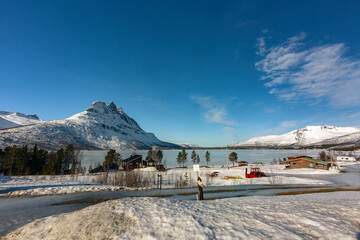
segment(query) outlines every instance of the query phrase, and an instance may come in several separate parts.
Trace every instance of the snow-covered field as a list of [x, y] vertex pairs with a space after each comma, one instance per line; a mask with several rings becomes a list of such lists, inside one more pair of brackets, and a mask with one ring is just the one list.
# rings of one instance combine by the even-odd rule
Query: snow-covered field
[[[300, 169], [284, 170], [284, 165], [277, 165], [263, 164], [265, 165], [252, 164], [247, 167], [237, 167], [228, 169], [220, 167], [204, 168], [200, 168], [200, 175], [206, 187], [213, 186], [221, 186], [251, 184], [300, 184], [329, 185], [333, 184], [350, 185], [356, 187], [360, 187], [360, 162], [353, 163], [342, 163], [340, 169], [348, 172], [339, 174], [339, 170], [330, 170]], [[126, 188], [123, 186], [112, 186], [93, 183], [100, 175], [88, 174], [89, 175], [61, 176], [40, 176], [8, 177], [0, 175], [0, 196], [35, 196], [72, 193], [92, 191], [114, 191]], [[196, 186], [197, 173], [190, 168], [174, 168], [162, 173], [163, 181], [163, 188], [170, 188], [179, 187], [175, 184], [187, 180], [189, 186]], [[245, 178], [245, 168], [260, 167], [261, 171], [264, 171], [267, 177], [250, 179]], [[140, 171], [143, 174], [153, 180], [153, 183], [145, 187], [147, 188], [157, 187], [154, 183], [157, 173], [154, 168], [147, 168]], [[225, 176], [234, 177], [240, 176], [242, 179], [224, 179]], [[109, 183], [117, 173], [109, 173]], [[208, 176], [215, 171], [219, 173], [217, 177]]]
[[[8, 177], [0, 175], [0, 196], [35, 196], [73, 193], [91, 191], [114, 191], [126, 188], [123, 186], [115, 186], [95, 184], [95, 180], [100, 175], [88, 174], [89, 175], [45, 176], [40, 176]], [[308, 171], [308, 169], [300, 170], [283, 170], [283, 165], [261, 165], [261, 170], [265, 172], [269, 177], [253, 179], [245, 179], [245, 167], [227, 168], [216, 167], [212, 168], [201, 168], [200, 175], [205, 186], [224, 186], [229, 185], [252, 184], [315, 184], [319, 185], [324, 184], [332, 184], [325, 180], [282, 175], [283, 173], [306, 174], [338, 174], [338, 171], [326, 171], [322, 170]], [[163, 178], [163, 188], [172, 188], [176, 187], [176, 181], [185, 181], [187, 175], [188, 182], [188, 186], [196, 186], [197, 173], [191, 169], [175, 168], [169, 170], [165, 173], [161, 173]], [[156, 180], [156, 172], [155, 168], [147, 168], [140, 171], [143, 174], [154, 181]], [[241, 176], [243, 179], [234, 179], [226, 180], [223, 176]], [[213, 178], [208, 175], [215, 171], [219, 172], [218, 176]], [[109, 183], [117, 173], [109, 173]], [[156, 187], [155, 183], [148, 186], [147, 188]], [[274, 176], [278, 176], [276, 180]], [[271, 182], [273, 178], [275, 182]]]
[[30, 223], [8, 234], [4, 239], [135, 239], [359, 239], [360, 233], [360, 192], [338, 192], [334, 193], [309, 194], [293, 196], [259, 197], [253, 197], [237, 198], [198, 202], [194, 201], [183, 201], [171, 199], [143, 198], [114, 200], [88, 207], [79, 211], [47, 217]]
[[124, 187], [118, 186], [112, 186], [92, 183], [96, 177], [95, 175], [89, 176], [73, 176], [69, 175], [63, 176], [35, 176], [13, 177], [10, 178], [2, 175], [0, 175], [0, 196], [39, 196], [44, 195], [65, 194], [82, 192], [97, 191], [114, 191], [124, 189]]
[[[356, 187], [360, 187], [360, 162], [354, 163], [340, 163], [340, 170], [346, 171], [346, 173], [339, 173], [339, 170], [330, 169], [332, 170], [299, 169], [285, 170], [283, 165], [277, 165], [263, 164], [265, 165], [252, 164], [247, 167], [237, 167], [228, 169], [220, 167], [200, 168], [200, 175], [205, 186], [221, 186], [251, 184], [298, 184], [329, 185], [333, 184], [346, 185]], [[123, 186], [115, 186], [96, 184], [95, 181], [100, 175], [88, 174], [89, 175], [61, 176], [40, 176], [8, 177], [0, 175], [0, 196], [35, 196], [72, 193], [92, 191], [114, 191], [124, 189], [130, 189]], [[196, 186], [197, 173], [191, 168], [174, 168], [162, 173], [163, 183], [162, 188], [169, 188], [180, 187], [175, 183], [184, 182], [187, 178], [188, 186]], [[245, 168], [258, 167], [268, 176], [263, 178], [245, 179]], [[147, 168], [139, 171], [154, 182], [145, 187], [147, 188], [157, 187], [155, 183], [158, 172], [153, 168]], [[109, 182], [111, 183], [114, 178], [117, 173], [109, 173]], [[234, 177], [240, 176], [242, 179], [224, 179], [225, 176]], [[217, 177], [208, 176], [215, 171], [219, 173]]]

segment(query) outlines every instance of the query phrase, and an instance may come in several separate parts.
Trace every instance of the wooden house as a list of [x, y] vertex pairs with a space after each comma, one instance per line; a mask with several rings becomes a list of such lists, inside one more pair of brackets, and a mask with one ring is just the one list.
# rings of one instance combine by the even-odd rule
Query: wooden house
[[290, 156], [286, 162], [285, 160], [286, 167], [287, 169], [306, 168], [320, 169], [327, 170], [330, 168], [331, 164], [331, 162], [321, 161], [323, 160], [314, 159], [314, 158], [302, 155], [293, 155], [295, 156]]
[[146, 167], [146, 160], [145, 162], [142, 158], [142, 155], [133, 155], [128, 158], [123, 160], [122, 161], [122, 166], [126, 171], [130, 171], [136, 168], [142, 168]]

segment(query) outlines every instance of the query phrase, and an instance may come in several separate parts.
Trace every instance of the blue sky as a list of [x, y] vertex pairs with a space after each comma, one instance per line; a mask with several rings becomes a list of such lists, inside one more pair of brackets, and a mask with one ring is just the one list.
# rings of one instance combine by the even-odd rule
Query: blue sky
[[223, 146], [246, 140], [251, 137], [272, 134], [280, 134], [309, 125], [329, 124], [339, 126], [360, 126], [360, 33], [357, 28], [360, 23], [360, 1], [143, 1], [4, 1], [0, 2], [0, 110], [15, 111], [31, 114], [37, 113], [44, 120], [62, 119], [84, 110], [97, 100], [108, 102], [113, 101], [138, 122], [143, 129], [154, 133], [160, 139], [173, 142], [189, 142], [204, 146]]

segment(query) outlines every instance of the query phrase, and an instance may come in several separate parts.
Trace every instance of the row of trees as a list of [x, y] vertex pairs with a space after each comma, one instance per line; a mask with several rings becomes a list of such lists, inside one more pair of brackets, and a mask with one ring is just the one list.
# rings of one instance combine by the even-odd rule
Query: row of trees
[[[180, 166], [184, 167], [187, 160], [188, 153], [183, 149], [183, 150], [179, 152], [177, 158], [177, 162], [179, 165]], [[199, 154], [195, 154], [197, 153], [193, 150], [191, 154], [192, 163], [195, 164], [199, 164], [200, 162], [200, 158]], [[210, 161], [210, 153], [207, 151], [205, 155], [205, 160], [207, 164], [207, 166]]]
[[147, 161], [152, 160], [153, 160], [158, 164], [156, 165], [160, 165], [162, 164], [163, 156], [164, 158], [163, 151], [160, 149], [150, 149], [148, 152], [147, 157], [146, 155], [146, 159]]
[[5, 175], [25, 175], [48, 174], [54, 175], [59, 174], [78, 173], [84, 171], [84, 170], [81, 166], [80, 152], [73, 147], [73, 145], [69, 145], [64, 149], [62, 148], [55, 152], [49, 152], [34, 145], [31, 149], [26, 146], [19, 147], [17, 146], [9, 146], [4, 149], [0, 149], [0, 171]]

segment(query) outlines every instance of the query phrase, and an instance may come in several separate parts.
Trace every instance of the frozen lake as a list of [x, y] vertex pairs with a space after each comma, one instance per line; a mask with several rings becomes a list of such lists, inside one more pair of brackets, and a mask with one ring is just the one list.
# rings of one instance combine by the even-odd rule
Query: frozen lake
[[[318, 153], [323, 150], [232, 150], [227, 153], [236, 152], [238, 156], [238, 161], [246, 161], [250, 163], [259, 162], [268, 163], [272, 161], [279, 158], [283, 159], [285, 157], [293, 155], [307, 155], [313, 157], [317, 157]], [[98, 162], [102, 163], [108, 150], [97, 150], [95, 151], [82, 151], [82, 166], [84, 166], [88, 169], [91, 163], [93, 167], [97, 165]], [[210, 160], [209, 165], [211, 166], [215, 165], [219, 166], [226, 165], [226, 150], [208, 150], [210, 154]], [[179, 150], [163, 150], [164, 155], [163, 162], [167, 167], [174, 167], [178, 166], [176, 160]], [[123, 159], [127, 158], [133, 154], [143, 155], [143, 158], [145, 158], [147, 154], [148, 150], [131, 150], [127, 151], [119, 151]], [[200, 157], [200, 164], [205, 166], [205, 154], [207, 150], [195, 150]], [[191, 154], [192, 150], [185, 150], [188, 154], [188, 160], [187, 165], [192, 166], [191, 158]]]

